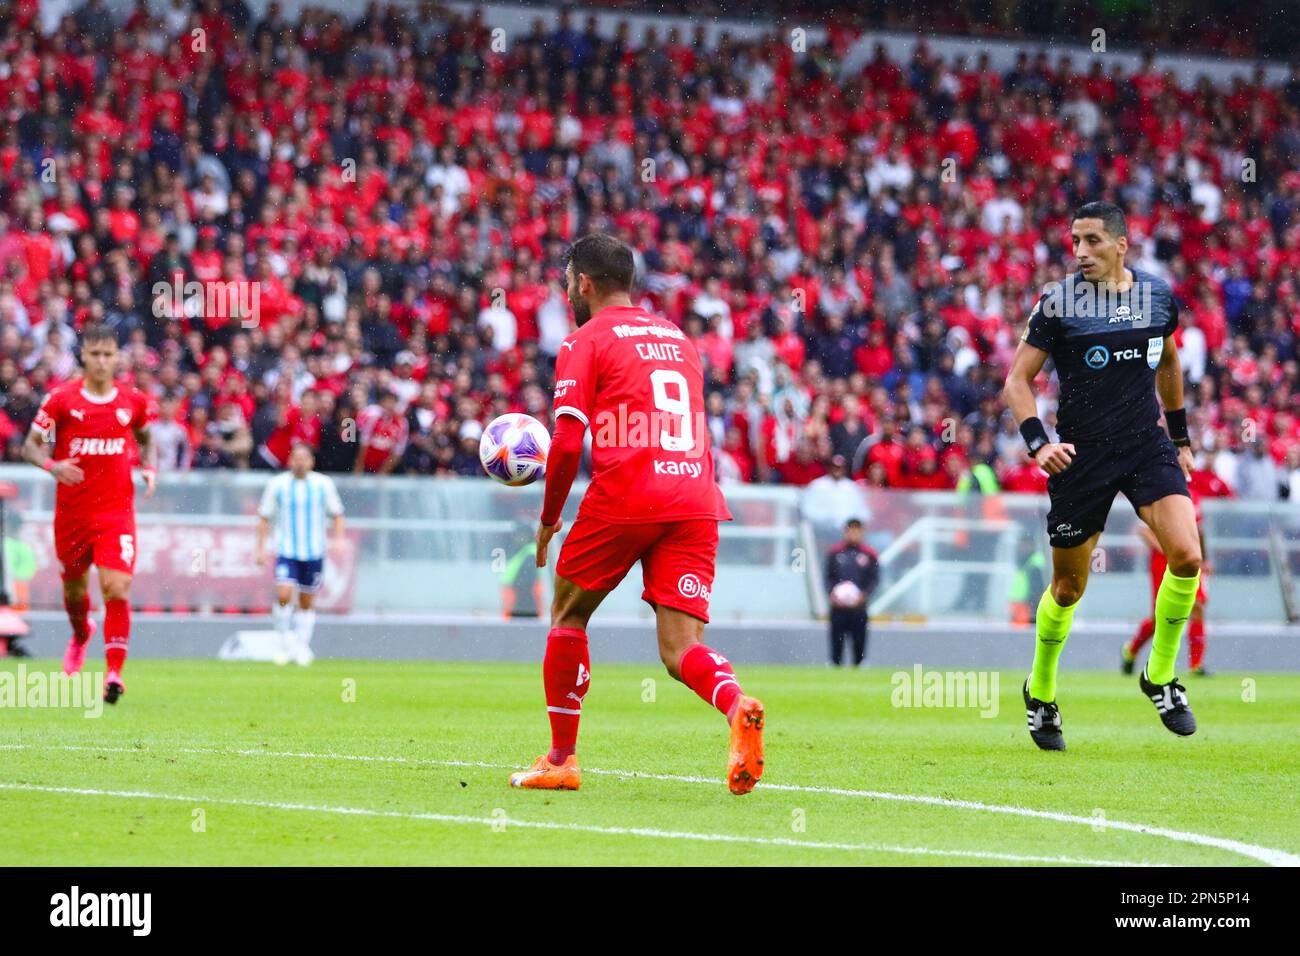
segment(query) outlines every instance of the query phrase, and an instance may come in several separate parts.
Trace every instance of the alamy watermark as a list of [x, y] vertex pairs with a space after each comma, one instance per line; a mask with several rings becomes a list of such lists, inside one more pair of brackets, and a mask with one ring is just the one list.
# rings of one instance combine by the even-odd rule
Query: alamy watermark
[[24, 663], [20, 663], [14, 671], [0, 671], [0, 709], [43, 708], [66, 708], [83, 710], [85, 718], [99, 718], [103, 711], [104, 673], [84, 671], [73, 676], [59, 672], [29, 671]]
[[193, 280], [184, 283], [177, 277], [170, 282], [160, 281], [155, 283], [152, 290], [152, 313], [155, 318], [162, 319], [177, 317], [182, 314], [190, 318], [238, 320], [243, 328], [256, 328], [260, 322], [260, 282], [239, 280], [202, 282]]
[[51, 926], [72, 928], [83, 927], [112, 927], [129, 928], [136, 937], [150, 936], [152, 894], [148, 892], [82, 892], [79, 886], [73, 885], [68, 893], [56, 893], [50, 899], [51, 910], [49, 920]]
[[1050, 318], [1063, 318], [1108, 316], [1111, 324], [1124, 324], [1134, 328], [1147, 328], [1152, 324], [1154, 304], [1154, 283], [1142, 280], [1135, 281], [1127, 288], [1121, 290], [1115, 282], [1093, 282], [1081, 280], [1071, 273], [1064, 281], [1046, 283], [1036, 310]]
[[1000, 671], [951, 671], [925, 670], [918, 662], [911, 671], [897, 671], [891, 677], [891, 705], [896, 708], [979, 708], [981, 718], [995, 718], [999, 712]]

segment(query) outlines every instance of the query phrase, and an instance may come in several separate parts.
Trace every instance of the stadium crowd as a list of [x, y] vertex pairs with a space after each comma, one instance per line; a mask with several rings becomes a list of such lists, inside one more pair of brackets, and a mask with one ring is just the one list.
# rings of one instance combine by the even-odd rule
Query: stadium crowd
[[[1132, 265], [1169, 279], [1181, 307], [1180, 344], [1197, 453], [1240, 495], [1268, 500], [1300, 491], [1300, 67], [1281, 86], [1254, 79], [1185, 85], [1147, 60], [1137, 72], [1029, 54], [1001, 73], [979, 52], [942, 61], [920, 40], [908, 61], [879, 54], [854, 76], [838, 67], [856, 32], [843, 26], [801, 55], [778, 33], [754, 42], [724, 37], [714, 49], [679, 28], [602, 36], [577, 17], [496, 43], [480, 12], [465, 17], [432, 3], [369, 9], [356, 23], [312, 7], [290, 23], [273, 1], [260, 22], [240, 2], [171, 0], [159, 16], [142, 0], [125, 21], [90, 0], [42, 36], [30, 0], [0, 16], [0, 439], [12, 461], [45, 391], [76, 374], [76, 330], [93, 320], [118, 329], [125, 377], [156, 399], [155, 433], [165, 468], [280, 468], [293, 442], [310, 441], [323, 471], [482, 476], [476, 449], [483, 424], [504, 411], [525, 411], [548, 423], [553, 360], [571, 325], [563, 288], [563, 252], [576, 236], [601, 229], [637, 248], [645, 304], [683, 326], [706, 362], [708, 420], [723, 481], [806, 484], [834, 469], [878, 487], [953, 488], [977, 466], [1006, 491], [1045, 489], [998, 392], [1037, 290], [1068, 275], [1070, 210], [1089, 199], [1110, 198], [1128, 211]], [[256, 290], [255, 307], [188, 292], [184, 283]], [[1041, 416], [1053, 424], [1050, 389]]]

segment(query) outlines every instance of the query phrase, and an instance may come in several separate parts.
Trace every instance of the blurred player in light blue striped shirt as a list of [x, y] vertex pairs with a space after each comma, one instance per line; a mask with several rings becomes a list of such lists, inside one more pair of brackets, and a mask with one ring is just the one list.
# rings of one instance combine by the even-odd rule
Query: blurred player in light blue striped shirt
[[[266, 540], [273, 521], [275, 525], [276, 559], [275, 569], [277, 602], [274, 611], [275, 624], [281, 638], [281, 654], [276, 662], [285, 664], [291, 658], [304, 667], [314, 658], [310, 648], [315, 622], [314, 598], [321, 582], [327, 547], [326, 532], [327, 516], [332, 520], [334, 536], [340, 547], [344, 546], [343, 507], [333, 480], [325, 475], [314, 472], [314, 454], [309, 444], [297, 443], [289, 455], [289, 470], [273, 478], [264, 490], [258, 511], [260, 517], [256, 548], [256, 561], [262, 567], [267, 559]], [[291, 603], [295, 589], [299, 594], [296, 614]]]

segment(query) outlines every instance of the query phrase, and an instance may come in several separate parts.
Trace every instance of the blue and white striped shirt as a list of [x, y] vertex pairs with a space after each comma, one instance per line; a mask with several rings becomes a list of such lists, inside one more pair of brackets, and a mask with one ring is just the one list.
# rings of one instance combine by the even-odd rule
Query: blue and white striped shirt
[[343, 514], [344, 510], [334, 482], [328, 476], [312, 471], [302, 479], [297, 479], [289, 470], [272, 479], [265, 488], [258, 511], [260, 516], [275, 523], [275, 538], [279, 557], [297, 560], [319, 560], [326, 556], [326, 518]]

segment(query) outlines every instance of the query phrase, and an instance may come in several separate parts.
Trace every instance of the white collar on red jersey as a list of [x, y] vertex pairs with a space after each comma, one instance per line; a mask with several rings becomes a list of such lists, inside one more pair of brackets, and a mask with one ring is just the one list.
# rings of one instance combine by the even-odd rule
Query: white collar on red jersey
[[118, 388], [115, 386], [107, 396], [96, 396], [91, 394], [83, 387], [80, 391], [83, 398], [92, 403], [97, 404], [107, 404], [112, 402], [118, 397]]

